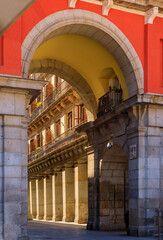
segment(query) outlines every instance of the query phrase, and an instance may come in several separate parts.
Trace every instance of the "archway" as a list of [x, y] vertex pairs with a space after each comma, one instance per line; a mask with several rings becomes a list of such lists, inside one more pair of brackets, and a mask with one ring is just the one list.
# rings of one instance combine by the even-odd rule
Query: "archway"
[[128, 92], [128, 96], [131, 97], [136, 94], [144, 92], [144, 81], [143, 70], [142, 65], [138, 56], [132, 45], [122, 32], [112, 23], [108, 20], [102, 17], [97, 14], [87, 11], [81, 10], [67, 10], [55, 13], [47, 17], [36, 25], [27, 36], [22, 45], [22, 76], [24, 77], [28, 76], [30, 65], [31, 60], [36, 50], [40, 46], [47, 41], [57, 36], [65, 34], [78, 34], [83, 35], [97, 42], [107, 50], [113, 57], [121, 70], [126, 83]]
[[127, 159], [126, 154], [122, 148], [117, 145], [112, 145], [114, 146], [110, 149], [107, 148], [101, 161], [101, 172], [99, 180], [100, 182], [100, 214], [99, 212], [100, 218], [100, 230], [125, 230], [128, 225], [128, 168], [128, 163]]
[[29, 73], [47, 73], [56, 75], [62, 78], [66, 81], [77, 91], [84, 103], [87, 109], [87, 113], [88, 119], [89, 121], [93, 121], [95, 119], [97, 108], [97, 103], [93, 92], [87, 82], [77, 71], [66, 64], [58, 60], [50, 59], [43, 59], [41, 60], [32, 60], [31, 62], [30, 69]]
[[[143, 68], [138, 56], [131, 44], [119, 29], [113, 24], [104, 18], [94, 13], [80, 10], [66, 10], [59, 13], [55, 13], [38, 23], [28, 35], [22, 45], [22, 76], [27, 77], [29, 73], [40, 72], [54, 73], [62, 77], [74, 86], [92, 114], [92, 120], [94, 120], [96, 116], [97, 102], [98, 98], [105, 94], [107, 91], [106, 79], [112, 78], [113, 72], [121, 83], [124, 94], [123, 100], [133, 96], [136, 94], [144, 92], [143, 79]], [[82, 58], [82, 63], [77, 60], [77, 53], [74, 48], [72, 54], [75, 59], [68, 59], [70, 55], [64, 55], [65, 51], [61, 52], [61, 59], [55, 47], [55, 52], [52, 46], [65, 47], [63, 43], [72, 43], [68, 46], [74, 47], [75, 40], [74, 39], [82, 40], [83, 46], [92, 46], [91, 53], [89, 48], [83, 48], [83, 53], [81, 50]], [[114, 212], [114, 219], [119, 219], [115, 224], [114, 220], [109, 227], [105, 225], [106, 216], [101, 215], [100, 228], [111, 229], [125, 228], [124, 215], [124, 206], [119, 208], [121, 213], [118, 218]], [[87, 62], [90, 67], [85, 67], [84, 59], [91, 54], [88, 53], [94, 54], [92, 59], [96, 61], [92, 69], [91, 70], [90, 61]], [[123, 152], [122, 154], [123, 158], [118, 170], [121, 170], [122, 165], [125, 165], [125, 169], [127, 169], [127, 163]], [[115, 194], [117, 190], [114, 177], [111, 188], [115, 190], [111, 194]], [[105, 188], [105, 182], [101, 177], [101, 188]], [[112, 161], [115, 154], [110, 152], [109, 154]], [[101, 199], [101, 201], [107, 200], [105, 194]], [[125, 204], [125, 201], [121, 199], [120, 205]], [[94, 80], [94, 72], [96, 72], [96, 79]], [[109, 186], [109, 180], [107, 180], [106, 186]], [[93, 48], [100, 51], [93, 51]], [[120, 188], [124, 188], [124, 183]], [[116, 199], [113, 204], [117, 204]], [[119, 160], [119, 154], [116, 159]], [[121, 194], [125, 192], [120, 190]], [[107, 75], [104, 74], [106, 69]], [[118, 147], [117, 150], [121, 154]], [[105, 172], [103, 168], [101, 172]]]

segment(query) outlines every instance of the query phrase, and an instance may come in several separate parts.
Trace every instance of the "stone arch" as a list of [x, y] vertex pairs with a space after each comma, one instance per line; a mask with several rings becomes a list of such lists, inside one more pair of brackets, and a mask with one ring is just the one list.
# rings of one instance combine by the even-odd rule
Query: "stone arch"
[[114, 144], [112, 148], [106, 150], [101, 161], [100, 178], [99, 177], [100, 189], [100, 202], [99, 206], [100, 210], [100, 230], [121, 230], [119, 229], [125, 230], [128, 225], [128, 199], [129, 201], [128, 194], [128, 163], [126, 154], [124, 150], [118, 145]]
[[74, 69], [68, 65], [58, 60], [50, 59], [42, 59], [40, 60], [32, 60], [30, 66], [29, 73], [48, 73], [52, 74], [57, 75], [65, 80], [78, 92], [86, 107], [88, 111], [87, 113], [88, 119], [89, 121], [93, 121], [95, 119], [97, 110], [97, 103], [94, 95], [93, 92], [85, 79]]
[[42, 43], [55, 36], [67, 33], [74, 33], [83, 35], [95, 40], [105, 47], [110, 52], [117, 62], [122, 71], [125, 78], [127, 85], [129, 98], [136, 94], [144, 92], [144, 73], [143, 69], [142, 64], [135, 50], [132, 45], [122, 32], [111, 22], [105, 18], [95, 13], [89, 11], [81, 10], [73, 9], [75, 10], [66, 10], [58, 12], [48, 16], [37, 24], [29, 33], [25, 39], [22, 45], [22, 76], [27, 77], [29, 70], [30, 63], [33, 55], [36, 50]]

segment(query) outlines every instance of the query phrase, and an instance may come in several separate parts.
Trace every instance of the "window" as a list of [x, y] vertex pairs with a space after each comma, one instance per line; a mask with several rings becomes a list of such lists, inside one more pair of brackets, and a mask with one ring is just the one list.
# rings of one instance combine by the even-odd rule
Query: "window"
[[56, 137], [60, 136], [60, 130], [61, 126], [60, 121], [59, 119], [56, 123]]
[[46, 97], [48, 97], [53, 91], [53, 84], [52, 84], [49, 82], [46, 86]]
[[56, 91], [57, 93], [61, 91], [61, 80], [57, 75], [55, 78], [55, 85]]
[[82, 122], [87, 120], [86, 110], [84, 104], [80, 104], [82, 105], [75, 105], [75, 126], [81, 123], [82, 123]]
[[52, 135], [50, 127], [49, 126], [46, 130], [46, 143], [49, 143], [52, 139]]
[[72, 128], [72, 111], [68, 113], [68, 129]]
[[36, 100], [34, 100], [31, 105], [31, 112], [33, 112], [36, 108], [37, 104]]
[[36, 151], [35, 150], [36, 148], [35, 143], [35, 139], [31, 139], [33, 140], [30, 140], [30, 152]]
[[42, 133], [38, 134], [36, 138], [37, 144], [37, 148], [40, 148], [42, 145]]
[[86, 121], [87, 120], [86, 111], [84, 104], [81, 104], [80, 107], [80, 122]]

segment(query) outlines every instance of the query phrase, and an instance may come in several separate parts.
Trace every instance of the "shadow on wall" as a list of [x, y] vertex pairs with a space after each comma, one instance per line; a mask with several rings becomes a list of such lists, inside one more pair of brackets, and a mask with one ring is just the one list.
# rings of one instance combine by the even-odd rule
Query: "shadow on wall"
[[111, 149], [107, 149], [102, 160], [101, 170], [100, 183], [100, 230], [110, 231], [111, 230], [125, 230], [128, 226], [128, 162], [126, 154], [120, 146], [114, 145]]

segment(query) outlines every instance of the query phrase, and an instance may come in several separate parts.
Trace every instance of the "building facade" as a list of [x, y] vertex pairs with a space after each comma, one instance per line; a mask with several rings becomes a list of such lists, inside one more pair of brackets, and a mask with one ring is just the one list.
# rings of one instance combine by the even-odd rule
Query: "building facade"
[[68, 83], [56, 76], [50, 76], [45, 79], [49, 82], [44, 87], [42, 92], [28, 107], [30, 122], [28, 126], [28, 210], [28, 219], [40, 219], [57, 221], [61, 221], [81, 223], [87, 223], [88, 217], [88, 187], [87, 164], [87, 159], [85, 149], [87, 145], [87, 136], [77, 134], [76, 129], [79, 126], [87, 122], [86, 110], [79, 96]]
[[[0, 38], [0, 90], [1, 157], [1, 181], [0, 190], [2, 194], [0, 215], [1, 223], [0, 233], [1, 239], [28, 239], [27, 232], [27, 201], [32, 217], [48, 219], [50, 206], [55, 211], [55, 198], [54, 187], [55, 183], [66, 189], [66, 168], [73, 169], [69, 176], [75, 175], [75, 180], [69, 189], [74, 185], [74, 189], [80, 189], [79, 170], [79, 156], [85, 156], [84, 164], [87, 164], [88, 196], [88, 229], [110, 230], [123, 229], [127, 227], [128, 234], [135, 236], [151, 236], [155, 230], [155, 218], [162, 207], [163, 179], [162, 175], [163, 149], [163, 33], [163, 3], [159, 0], [154, 1], [150, 0], [125, 1], [107, 0], [102, 1], [96, 0], [37, 0]], [[68, 115], [72, 110], [67, 108], [73, 101], [79, 101], [87, 108], [87, 123], [75, 128], [79, 137], [74, 144], [66, 143], [59, 151], [59, 145], [55, 152], [48, 147], [51, 140], [56, 147], [62, 140], [57, 137], [60, 128], [63, 135], [67, 133]], [[60, 102], [54, 101], [49, 106], [49, 100], [39, 98], [33, 102], [45, 85], [45, 79], [30, 79], [29, 75], [39, 73], [57, 76], [73, 86], [72, 96], [64, 96]], [[28, 120], [26, 108], [32, 101], [31, 120], [29, 127], [29, 149], [31, 161], [29, 164], [30, 192], [36, 191], [37, 198], [27, 197], [27, 128]], [[74, 212], [71, 220], [80, 218], [78, 212], [80, 204], [80, 198], [74, 202], [74, 198], [69, 200], [73, 206]], [[43, 189], [52, 189], [53, 204], [49, 203]], [[62, 219], [66, 221], [66, 202], [67, 196], [64, 195], [63, 202], [59, 208], [65, 209]], [[49, 85], [46, 95], [51, 100], [50, 93], [54, 80]], [[62, 171], [62, 184], [56, 179]], [[71, 167], [64, 166], [64, 159], [69, 162]], [[56, 173], [52, 170], [57, 167], [62, 168]], [[78, 191], [73, 191], [76, 199]], [[49, 107], [44, 109], [42, 102]], [[72, 183], [72, 177], [67, 182]], [[52, 218], [56, 216], [53, 211]], [[56, 117], [54, 121], [53, 113]], [[9, 232], [9, 228], [14, 230]]]

